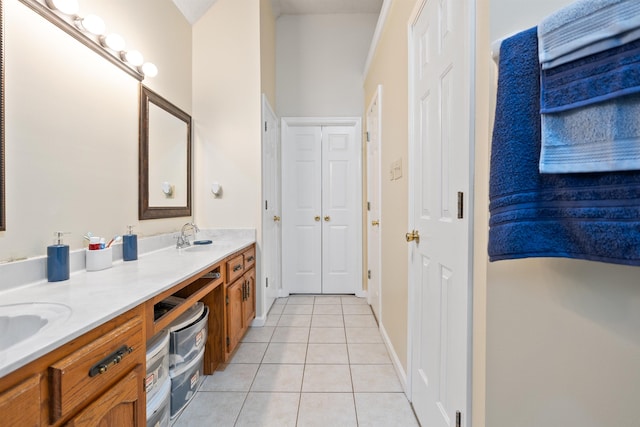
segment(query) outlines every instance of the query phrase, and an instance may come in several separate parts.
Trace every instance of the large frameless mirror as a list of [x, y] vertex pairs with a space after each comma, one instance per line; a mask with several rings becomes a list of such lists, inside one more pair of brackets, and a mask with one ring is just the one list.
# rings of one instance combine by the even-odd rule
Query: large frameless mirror
[[150, 219], [191, 216], [191, 116], [141, 84], [140, 89], [139, 166], [139, 219]]

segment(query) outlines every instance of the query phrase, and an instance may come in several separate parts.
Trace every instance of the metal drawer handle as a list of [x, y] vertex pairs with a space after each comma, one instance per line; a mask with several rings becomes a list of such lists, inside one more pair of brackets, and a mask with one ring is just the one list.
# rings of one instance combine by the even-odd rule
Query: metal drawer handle
[[119, 364], [125, 356], [133, 352], [134, 351], [133, 347], [129, 347], [128, 345], [124, 345], [119, 349], [99, 362], [91, 368], [89, 372], [89, 376], [92, 377], [105, 373], [110, 368], [108, 367], [112, 366]]
[[241, 270], [243, 268], [242, 264], [239, 264], [233, 267], [233, 272], [235, 272]]
[[247, 262], [252, 262], [255, 258], [254, 256], [250, 256], [247, 258]]

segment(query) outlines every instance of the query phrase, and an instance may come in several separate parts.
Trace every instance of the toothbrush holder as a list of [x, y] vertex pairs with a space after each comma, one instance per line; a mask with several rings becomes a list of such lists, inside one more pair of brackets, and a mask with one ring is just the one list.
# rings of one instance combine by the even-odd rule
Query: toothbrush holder
[[106, 269], [112, 267], [112, 247], [98, 250], [86, 250], [86, 271], [97, 271]]

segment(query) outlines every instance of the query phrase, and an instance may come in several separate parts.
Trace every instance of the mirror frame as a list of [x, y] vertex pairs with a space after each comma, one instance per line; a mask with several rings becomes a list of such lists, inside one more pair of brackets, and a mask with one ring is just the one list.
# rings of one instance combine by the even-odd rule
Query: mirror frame
[[[192, 120], [190, 115], [140, 83], [140, 94], [139, 99], [140, 103], [139, 116], [139, 220], [192, 216], [192, 210], [192, 129]], [[187, 127], [186, 147], [187, 151], [186, 179], [187, 187], [187, 201], [186, 206], [149, 207], [149, 103], [152, 103], [185, 123]]]
[[3, 12], [3, 2], [0, 0], [0, 231], [6, 231], [6, 214], [5, 183], [6, 179], [5, 168], [5, 101], [5, 78], [4, 55], [4, 27], [3, 23], [4, 19]]

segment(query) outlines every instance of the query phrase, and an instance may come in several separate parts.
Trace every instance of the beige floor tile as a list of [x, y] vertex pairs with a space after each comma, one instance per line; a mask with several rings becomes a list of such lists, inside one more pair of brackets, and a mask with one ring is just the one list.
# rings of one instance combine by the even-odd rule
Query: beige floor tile
[[300, 392], [302, 384], [304, 365], [268, 364], [263, 364], [259, 368], [255, 379], [251, 388], [251, 392]]
[[276, 298], [274, 302], [274, 305], [283, 305], [287, 304], [288, 298], [284, 297], [286, 298]]
[[308, 346], [306, 364], [349, 364], [349, 358], [347, 352], [347, 348], [346, 344], [338, 344], [336, 343], [332, 344], [310, 343]]
[[383, 344], [359, 343], [348, 343], [349, 359], [351, 364], [383, 364], [392, 363], [385, 345]]
[[311, 325], [313, 328], [320, 327], [344, 327], [343, 315], [322, 315], [318, 314], [318, 315], [314, 314], [312, 318]]
[[269, 344], [262, 362], [264, 364], [304, 364], [306, 359], [307, 345], [306, 343], [275, 343], [273, 342]]
[[260, 364], [227, 364], [215, 371], [213, 375], [206, 376], [201, 388], [202, 391], [249, 391]]
[[313, 314], [339, 315], [343, 315], [342, 305], [338, 304], [314, 304]]
[[351, 370], [353, 386], [355, 392], [403, 392], [402, 387], [395, 371], [392, 365], [351, 365]]
[[417, 427], [419, 426], [409, 402], [403, 393], [356, 393], [355, 398], [359, 427], [386, 427], [390, 426]]
[[331, 305], [341, 304], [341, 297], [339, 296], [316, 296], [315, 299], [315, 305], [326, 304], [333, 304]]
[[383, 343], [382, 336], [377, 328], [346, 328], [346, 334], [347, 342], [352, 343]]
[[346, 304], [343, 307], [343, 313], [346, 314], [369, 315], [373, 315], [370, 306], [367, 304]]
[[344, 314], [344, 323], [346, 328], [363, 327], [378, 328], [378, 326], [373, 315], [358, 315]]
[[276, 328], [272, 337], [271, 340], [272, 343], [307, 343], [309, 339], [309, 327], [289, 327], [281, 326]]
[[286, 305], [287, 304], [273, 304], [269, 311], [269, 314], [282, 314], [283, 311]]
[[251, 392], [247, 397], [235, 427], [295, 427], [296, 424], [300, 395], [299, 393], [257, 393]]
[[264, 342], [268, 343], [271, 339], [273, 333], [275, 329], [275, 326], [263, 326], [261, 327], [250, 327], [245, 335], [242, 340], [244, 342]]
[[231, 358], [229, 362], [230, 363], [250, 364], [261, 363], [263, 357], [269, 343], [258, 343], [242, 342], [238, 345], [237, 349]]
[[302, 393], [300, 403], [298, 418], [298, 427], [325, 427], [329, 426], [342, 427], [353, 427], [357, 426], [353, 394], [349, 393]]
[[366, 298], [362, 298], [353, 296], [349, 296], [343, 296], [341, 297], [341, 301], [343, 305], [358, 304], [368, 304]]
[[315, 297], [313, 296], [301, 296], [295, 295], [293, 296], [289, 296], [287, 304], [309, 304], [313, 305], [314, 303]]
[[288, 314], [292, 315], [301, 314], [312, 314], [314, 306], [309, 304], [287, 304], [284, 308], [283, 314]]
[[309, 343], [345, 343], [346, 341], [344, 328], [310, 328]]
[[277, 326], [281, 316], [280, 314], [270, 314], [266, 317], [265, 322], [265, 326]]
[[193, 399], [179, 416], [173, 425], [175, 427], [201, 427], [207, 425], [213, 425], [221, 427], [233, 427], [235, 422], [244, 402], [247, 393], [242, 392], [198, 392]]
[[282, 314], [279, 321], [278, 326], [303, 327], [309, 327], [311, 324], [311, 315], [290, 315]]
[[348, 365], [306, 365], [304, 373], [302, 392], [353, 392], [350, 370]]

